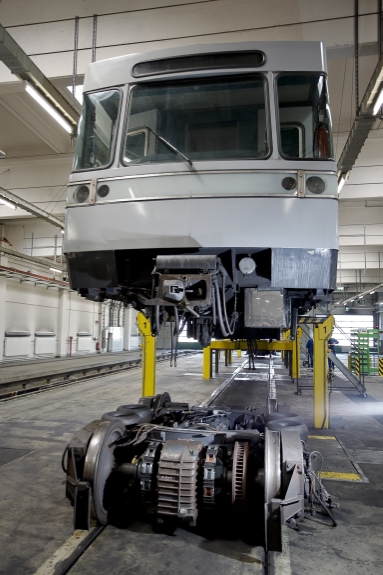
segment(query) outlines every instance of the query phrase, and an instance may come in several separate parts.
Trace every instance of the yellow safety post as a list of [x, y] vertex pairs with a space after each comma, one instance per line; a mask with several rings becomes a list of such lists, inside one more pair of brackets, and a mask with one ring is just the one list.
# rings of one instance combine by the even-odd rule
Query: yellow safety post
[[319, 320], [313, 324], [314, 357], [313, 366], [313, 372], [314, 428], [319, 429], [327, 429], [329, 426], [329, 405], [328, 382], [328, 341], [331, 335], [334, 325], [334, 317], [331, 315], [325, 318], [314, 318]]
[[302, 328], [298, 327], [297, 330], [296, 338], [293, 342], [292, 349], [292, 378], [297, 380], [300, 376], [300, 351], [301, 339], [303, 331]]
[[383, 376], [383, 358], [380, 357], [378, 361], [378, 370], [379, 376]]
[[211, 359], [211, 348], [210, 346], [203, 348], [203, 379], [210, 379], [212, 374]]
[[241, 349], [237, 350], [237, 357], [241, 357], [241, 350], [239, 350]]
[[141, 336], [142, 336], [142, 348], [143, 352], [142, 357], [142, 397], [155, 395], [156, 356], [156, 338], [152, 336], [150, 320], [140, 311], [137, 316], [137, 326]]

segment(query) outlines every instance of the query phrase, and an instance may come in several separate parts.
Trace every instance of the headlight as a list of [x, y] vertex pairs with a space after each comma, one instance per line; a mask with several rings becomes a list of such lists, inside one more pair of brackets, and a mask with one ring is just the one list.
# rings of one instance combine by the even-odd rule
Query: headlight
[[317, 194], [322, 194], [325, 190], [325, 183], [323, 179], [317, 176], [312, 176], [307, 179], [306, 184], [307, 189], [312, 193]]
[[83, 185], [78, 187], [75, 191], [73, 195], [74, 199], [77, 203], [82, 203], [86, 202], [89, 198], [90, 192], [89, 187], [85, 185]]
[[98, 189], [97, 191], [97, 195], [102, 198], [106, 197], [109, 193], [110, 189], [109, 190], [109, 186], [105, 185], [101, 185]]
[[290, 191], [295, 189], [297, 183], [295, 178], [291, 177], [285, 177], [282, 181], [282, 187], [286, 190]]

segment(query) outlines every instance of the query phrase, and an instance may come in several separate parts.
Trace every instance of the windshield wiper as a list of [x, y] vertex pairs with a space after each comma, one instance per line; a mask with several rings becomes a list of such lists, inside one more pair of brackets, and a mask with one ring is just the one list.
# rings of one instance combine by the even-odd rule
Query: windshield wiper
[[190, 167], [190, 168], [194, 168], [192, 161], [174, 146], [161, 136], [148, 126], [146, 124], [145, 127], [146, 128], [152, 133], [162, 142], [170, 149], [181, 157], [187, 162]]

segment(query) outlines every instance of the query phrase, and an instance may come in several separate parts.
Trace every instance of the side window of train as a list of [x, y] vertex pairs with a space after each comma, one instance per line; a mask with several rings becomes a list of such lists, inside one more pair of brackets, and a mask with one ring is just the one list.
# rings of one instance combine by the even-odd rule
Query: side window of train
[[331, 117], [329, 108], [326, 78], [319, 74], [281, 74], [277, 80], [277, 85], [280, 131], [280, 147], [281, 155], [286, 158], [333, 158]]
[[134, 129], [128, 130], [126, 138], [124, 156], [124, 162], [130, 162], [147, 155], [148, 151], [149, 131], [147, 128], [143, 127], [144, 128]]
[[105, 90], [102, 91], [84, 95], [83, 111], [79, 125], [79, 131], [76, 145], [74, 170], [90, 169], [94, 169], [107, 166], [111, 163], [115, 138], [116, 134], [120, 100], [120, 90]]
[[304, 147], [304, 128], [303, 124], [297, 123], [285, 123], [281, 122], [280, 126], [281, 140], [281, 148], [284, 156], [289, 157], [303, 157]]

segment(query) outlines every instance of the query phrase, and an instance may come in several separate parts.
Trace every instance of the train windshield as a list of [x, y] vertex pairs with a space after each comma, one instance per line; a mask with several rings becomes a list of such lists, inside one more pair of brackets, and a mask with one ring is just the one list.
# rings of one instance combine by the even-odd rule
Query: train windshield
[[182, 154], [193, 161], [219, 159], [253, 159], [264, 158], [269, 155], [270, 145], [268, 122], [268, 109], [266, 103], [266, 80], [260, 74], [243, 77], [234, 76], [211, 79], [194, 79], [190, 81], [177, 81], [143, 84], [132, 87], [123, 160], [126, 165], [145, 163], [183, 162]]
[[334, 158], [333, 151], [331, 119], [328, 98], [327, 84], [325, 77], [321, 75], [280, 75], [277, 81], [277, 86], [279, 106], [280, 134], [280, 144], [281, 154], [286, 158]]
[[108, 166], [111, 162], [114, 141], [116, 133], [117, 121], [120, 98], [120, 92], [117, 90], [108, 90], [84, 95], [83, 109], [81, 118], [76, 146], [74, 165], [74, 170], [91, 169]]

